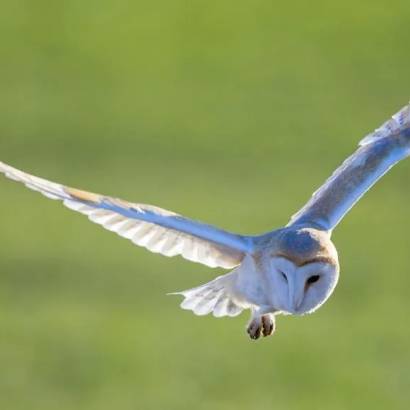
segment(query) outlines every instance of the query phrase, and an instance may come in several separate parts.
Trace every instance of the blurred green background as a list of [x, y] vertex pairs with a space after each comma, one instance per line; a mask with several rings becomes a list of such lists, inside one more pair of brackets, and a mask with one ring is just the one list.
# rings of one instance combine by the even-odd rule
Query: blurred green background
[[[164, 207], [236, 232], [256, 234], [283, 225], [346, 156], [355, 149], [359, 139], [403, 106], [410, 97], [410, 3], [406, 0], [344, 2], [201, 1], [49, 1], [0, 0], [0, 159], [32, 173], [74, 186]], [[235, 319], [198, 318], [178, 307], [179, 299], [164, 294], [198, 285], [222, 273], [178, 258], [169, 259], [152, 254], [88, 222], [85, 218], [1, 178], [0, 317], [0, 409], [51, 409], [237, 410], [248, 409], [408, 409], [410, 404], [409, 249], [410, 162], [395, 167], [353, 210], [333, 235], [341, 257], [341, 280], [333, 297], [316, 314], [301, 318], [279, 317], [277, 335], [254, 344], [245, 335], [246, 313]]]

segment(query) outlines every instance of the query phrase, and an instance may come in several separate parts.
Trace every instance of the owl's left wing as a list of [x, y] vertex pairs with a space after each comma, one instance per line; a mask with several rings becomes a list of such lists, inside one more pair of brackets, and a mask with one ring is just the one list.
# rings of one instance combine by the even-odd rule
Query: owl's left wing
[[167, 256], [180, 255], [188, 260], [201, 263], [210, 267], [220, 267], [229, 269], [239, 265], [244, 257], [245, 253], [249, 251], [250, 243], [246, 237], [240, 236], [206, 224], [189, 219], [169, 211], [153, 206], [128, 202], [120, 199], [79, 190], [39, 178], [0, 162], [0, 171], [11, 179], [24, 183], [29, 188], [39, 192], [49, 198], [62, 201], [65, 206], [88, 216], [90, 220], [117, 234], [130, 240], [135, 244], [144, 247], [153, 252], [157, 252]]
[[410, 105], [407, 105], [379, 128], [364, 138], [356, 152], [348, 158], [334, 173], [313, 195], [307, 204], [296, 214], [292, 217], [288, 225], [309, 225], [324, 230], [331, 231], [363, 195], [396, 163], [410, 155]]

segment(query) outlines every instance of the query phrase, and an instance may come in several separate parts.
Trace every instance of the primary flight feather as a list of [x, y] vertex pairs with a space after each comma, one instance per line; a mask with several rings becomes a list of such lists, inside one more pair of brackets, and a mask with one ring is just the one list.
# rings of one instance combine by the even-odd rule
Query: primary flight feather
[[88, 216], [90, 220], [147, 249], [168, 256], [180, 255], [186, 259], [209, 266], [234, 270], [199, 287], [176, 293], [185, 297], [180, 307], [191, 310], [198, 315], [212, 314], [217, 317], [238, 315], [245, 309], [251, 309], [251, 319], [246, 330], [252, 339], [273, 334], [275, 327], [275, 315], [282, 313], [299, 315], [312, 312], [322, 305], [333, 292], [339, 278], [339, 265], [337, 251], [331, 240], [332, 230], [369, 188], [395, 164], [410, 155], [410, 105], [407, 105], [379, 128], [362, 140], [356, 152], [343, 163], [298, 213], [293, 216], [287, 226], [259, 236], [245, 236], [232, 233], [150, 205], [139, 204], [68, 187], [33, 176], [0, 162], [0, 172], [49, 198], [62, 201], [65, 206]]

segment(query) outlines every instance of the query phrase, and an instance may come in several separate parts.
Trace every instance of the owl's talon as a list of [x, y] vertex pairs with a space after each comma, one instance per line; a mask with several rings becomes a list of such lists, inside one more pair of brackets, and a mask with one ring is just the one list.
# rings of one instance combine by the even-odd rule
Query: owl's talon
[[274, 317], [272, 315], [268, 314], [267, 315], [263, 315], [261, 321], [262, 319], [262, 332], [264, 337], [266, 337], [271, 335], [274, 333], [275, 327]]
[[254, 318], [249, 324], [247, 328], [247, 332], [249, 336], [252, 340], [256, 340], [260, 338], [262, 331], [262, 323], [260, 318]]
[[274, 315], [270, 314], [266, 314], [261, 316], [254, 316], [249, 323], [247, 328], [247, 332], [249, 336], [252, 340], [258, 340], [261, 336], [265, 337], [269, 336], [273, 334], [275, 330], [275, 320]]

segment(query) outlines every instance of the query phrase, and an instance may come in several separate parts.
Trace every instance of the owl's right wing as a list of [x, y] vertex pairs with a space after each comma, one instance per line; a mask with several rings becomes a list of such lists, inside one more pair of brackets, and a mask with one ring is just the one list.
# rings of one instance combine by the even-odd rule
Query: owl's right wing
[[359, 147], [313, 195], [306, 205], [296, 214], [292, 218], [288, 225], [310, 225], [330, 232], [363, 195], [396, 163], [410, 155], [410, 105], [407, 105], [379, 128], [362, 140]]
[[240, 236], [206, 224], [189, 219], [169, 211], [153, 206], [128, 202], [123, 200], [71, 188], [33, 176], [0, 162], [0, 171], [11, 179], [21, 182], [31, 189], [39, 192], [49, 198], [62, 201], [65, 206], [88, 216], [90, 220], [117, 234], [130, 240], [135, 244], [144, 247], [153, 252], [157, 252], [167, 256], [180, 255], [188, 260], [201, 263], [210, 267], [219, 267], [230, 269], [240, 264], [245, 254], [250, 251], [251, 244], [247, 237]]

